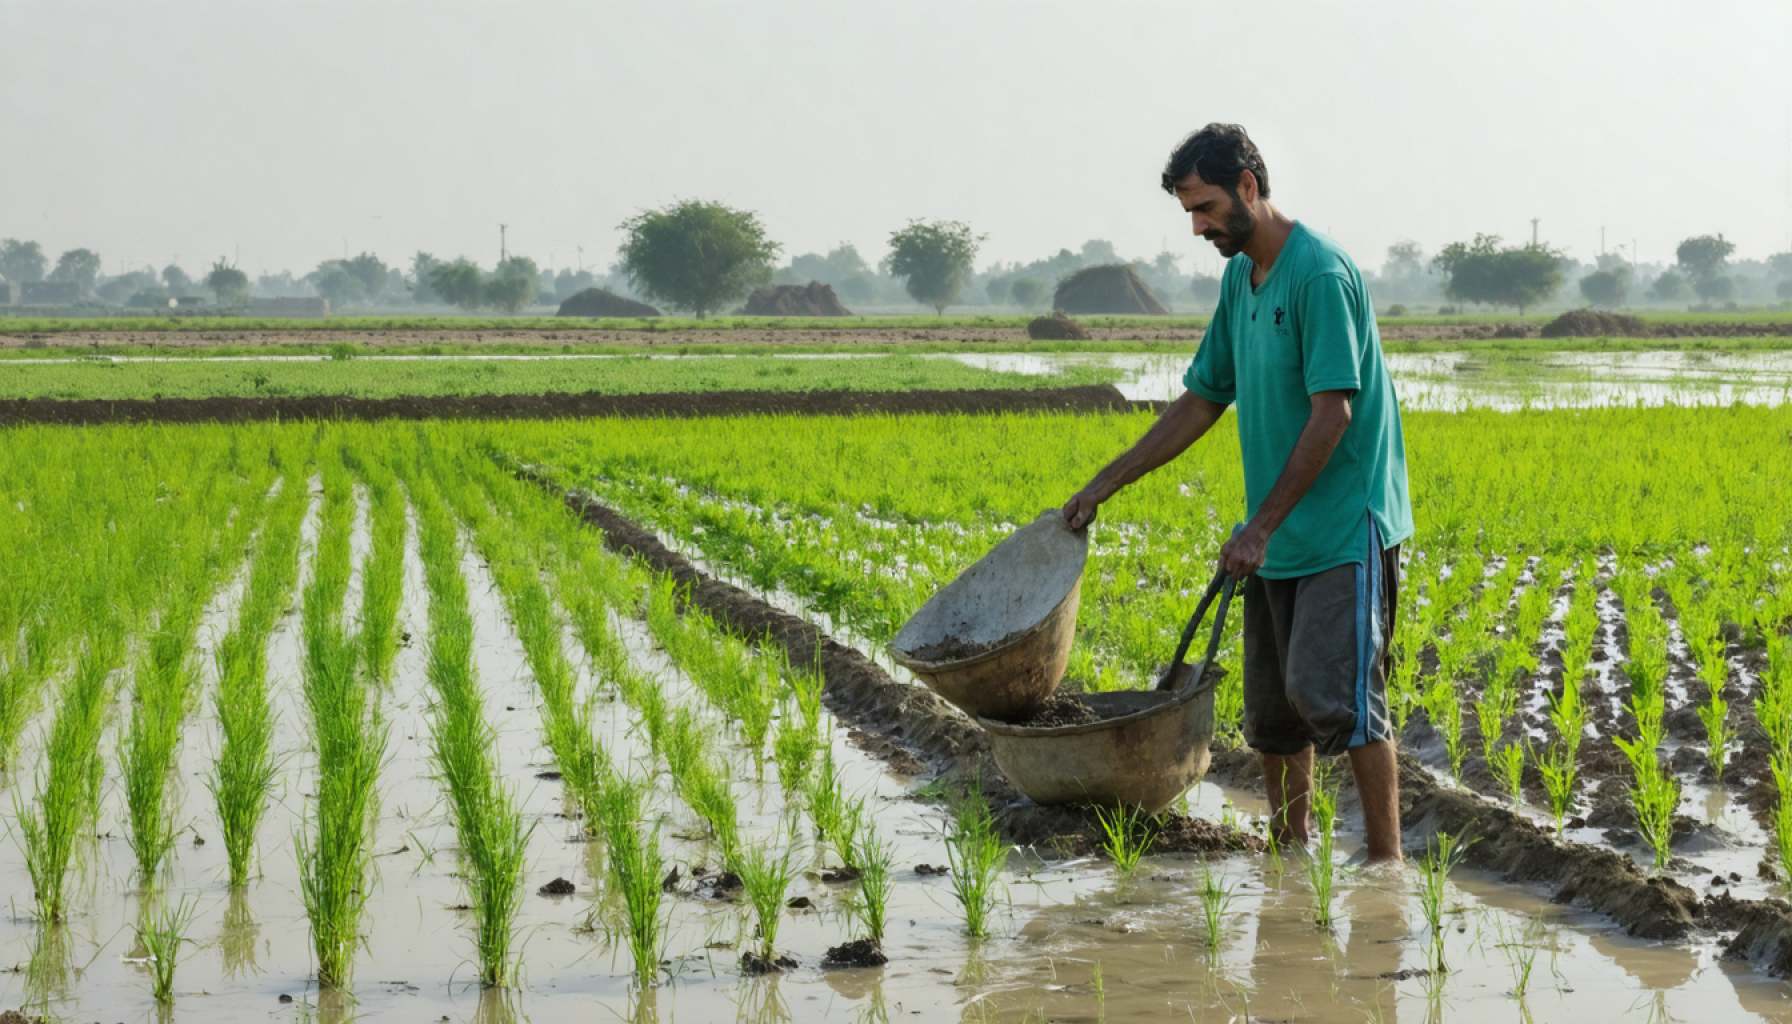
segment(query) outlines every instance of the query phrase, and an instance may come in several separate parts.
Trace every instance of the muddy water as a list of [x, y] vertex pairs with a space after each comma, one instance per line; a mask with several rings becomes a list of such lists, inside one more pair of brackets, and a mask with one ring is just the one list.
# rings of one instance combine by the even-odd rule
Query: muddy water
[[[311, 781], [307, 731], [298, 689], [299, 615], [290, 612], [269, 642], [281, 718], [282, 783], [261, 835], [262, 877], [238, 897], [225, 890], [223, 857], [202, 783], [216, 730], [207, 706], [195, 713], [182, 756], [186, 811], [205, 846], [179, 845], [167, 892], [196, 901], [197, 914], [177, 979], [177, 1020], [713, 1020], [1072, 1019], [1509, 1020], [1527, 1010], [1538, 1019], [1641, 1017], [1710, 1020], [1782, 1019], [1792, 1012], [1781, 985], [1718, 964], [1705, 949], [1631, 943], [1604, 923], [1462, 873], [1452, 894], [1446, 944], [1453, 971], [1434, 993], [1427, 978], [1384, 977], [1425, 964], [1424, 923], [1406, 878], [1344, 873], [1332, 932], [1315, 928], [1302, 863], [1291, 858], [1279, 871], [1255, 856], [1202, 865], [1184, 858], [1152, 858], [1126, 883], [1099, 860], [1047, 863], [1017, 854], [1010, 860], [994, 937], [974, 945], [962, 937], [948, 879], [915, 875], [914, 865], [944, 861], [938, 811], [909, 797], [924, 780], [895, 776], [830, 729], [848, 789], [872, 804], [881, 834], [897, 848], [886, 968], [831, 972], [817, 966], [825, 948], [857, 934], [844, 911], [847, 892], [812, 873], [828, 861], [798, 839], [805, 872], [791, 890], [816, 908], [786, 913], [777, 946], [802, 964], [787, 975], [744, 979], [735, 965], [752, 931], [740, 904], [683, 891], [670, 899], [669, 984], [642, 994], [628, 984], [628, 954], [606, 936], [616, 922], [616, 904], [602, 893], [602, 849], [563, 817], [557, 783], [535, 777], [546, 764], [532, 679], [489, 573], [473, 555], [463, 561], [476, 625], [475, 659], [498, 737], [496, 755], [534, 825], [522, 917], [524, 987], [502, 998], [469, 986], [471, 949], [450, 824], [428, 764], [427, 606], [414, 529], [407, 543], [401, 627], [408, 635], [383, 704], [391, 732], [391, 758], [382, 773], [377, 868], [352, 1000], [320, 997], [314, 987], [291, 838], [302, 825]], [[62, 931], [64, 976], [50, 1009], [71, 1019], [155, 1019], [131, 933], [139, 904], [117, 798], [109, 796], [74, 922]], [[786, 803], [771, 768], [759, 782], [751, 759], [693, 686], [654, 648], [641, 622], [616, 620], [640, 667], [659, 678], [671, 704], [692, 707], [733, 767], [744, 833], [759, 842], [780, 833]], [[37, 940], [22, 862], [12, 846], [0, 848], [0, 885], [15, 896], [0, 929], [0, 957], [21, 969], [0, 976], [0, 1009], [26, 1001], [27, 965]], [[669, 860], [687, 870], [715, 855], [662, 776], [655, 799]], [[602, 706], [597, 732], [617, 764], [639, 764], [646, 751], [631, 711], [616, 700]], [[1206, 869], [1234, 891], [1218, 949], [1208, 951], [1195, 892]], [[1260, 812], [1255, 795], [1202, 784], [1190, 799], [1207, 817]], [[1511, 996], [1510, 939], [1527, 937], [1540, 953], [1525, 1001]], [[547, 898], [533, 891], [556, 876], [574, 881], [574, 896]], [[315, 503], [303, 529], [302, 558], [315, 547]], [[1354, 835], [1343, 836], [1341, 856], [1354, 852]]]

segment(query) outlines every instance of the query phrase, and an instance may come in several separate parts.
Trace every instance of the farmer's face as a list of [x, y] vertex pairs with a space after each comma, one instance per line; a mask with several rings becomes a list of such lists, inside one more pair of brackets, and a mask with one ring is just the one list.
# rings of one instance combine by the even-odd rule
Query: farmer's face
[[1193, 233], [1211, 242], [1223, 257], [1230, 258], [1242, 250], [1254, 233], [1256, 221], [1249, 204], [1256, 192], [1254, 178], [1247, 172], [1241, 176], [1236, 189], [1231, 191], [1202, 181], [1197, 175], [1191, 174], [1176, 185], [1176, 195], [1183, 208], [1191, 216]]

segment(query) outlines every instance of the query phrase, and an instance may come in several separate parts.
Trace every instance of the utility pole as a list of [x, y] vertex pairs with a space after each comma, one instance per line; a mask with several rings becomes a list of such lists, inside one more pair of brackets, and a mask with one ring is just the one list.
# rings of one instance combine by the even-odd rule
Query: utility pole
[[1601, 256], [1606, 255], [1606, 230], [1604, 225], [1600, 225], [1600, 247], [1599, 252]]
[[1531, 244], [1534, 249], [1537, 245], [1539, 240], [1538, 233], [1539, 218], [1531, 217], [1532, 235], [1532, 239]]
[[576, 246], [578, 258], [578, 269], [581, 274], [584, 270], [583, 263], [583, 248], [581, 244], [580, 246]]
[[500, 223], [500, 263], [504, 262], [507, 258], [507, 242], [506, 238], [507, 230], [507, 224]]

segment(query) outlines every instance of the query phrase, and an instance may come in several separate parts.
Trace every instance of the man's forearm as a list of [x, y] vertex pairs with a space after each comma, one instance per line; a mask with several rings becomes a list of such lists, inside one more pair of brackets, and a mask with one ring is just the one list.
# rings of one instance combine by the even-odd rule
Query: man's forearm
[[1188, 391], [1168, 406], [1148, 431], [1130, 448], [1098, 472], [1092, 482], [1109, 496], [1179, 455], [1205, 434], [1224, 412], [1224, 406]]
[[1350, 413], [1348, 400], [1342, 398], [1324, 402], [1315, 401], [1313, 410], [1277, 480], [1249, 524], [1267, 537], [1278, 528], [1308, 491], [1321, 473], [1349, 425]]

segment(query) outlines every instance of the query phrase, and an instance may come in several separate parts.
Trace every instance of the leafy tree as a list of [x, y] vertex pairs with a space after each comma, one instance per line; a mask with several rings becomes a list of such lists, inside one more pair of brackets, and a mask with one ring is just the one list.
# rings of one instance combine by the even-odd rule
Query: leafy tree
[[1696, 294], [1707, 303], [1723, 302], [1732, 298], [1735, 290], [1735, 279], [1719, 273], [1708, 277], [1694, 277], [1693, 287]]
[[770, 279], [772, 262], [781, 247], [769, 239], [756, 214], [714, 202], [688, 200], [641, 213], [619, 225], [625, 237], [619, 252], [623, 269], [634, 288], [650, 299], [706, 317]]
[[1582, 277], [1579, 283], [1580, 290], [1589, 303], [1596, 306], [1615, 307], [1622, 304], [1628, 292], [1631, 281], [1631, 274], [1628, 265], [1620, 264], [1614, 267], [1593, 272]]
[[320, 295], [330, 302], [332, 307], [341, 307], [360, 300], [366, 296], [359, 278], [350, 272], [343, 260], [329, 260], [320, 264], [306, 279]]
[[1685, 274], [1673, 268], [1669, 268], [1656, 278], [1649, 287], [1648, 294], [1651, 299], [1663, 302], [1674, 302], [1683, 300], [1690, 292], [1689, 282]]
[[520, 256], [512, 256], [499, 263], [493, 274], [482, 283], [481, 294], [485, 303], [513, 313], [521, 309], [535, 298], [539, 289], [539, 271], [533, 260]]
[[1497, 235], [1478, 234], [1473, 242], [1455, 242], [1444, 248], [1433, 260], [1433, 266], [1446, 275], [1445, 293], [1454, 300], [1493, 305], [1515, 305], [1522, 316], [1525, 309], [1546, 299], [1558, 290], [1563, 278], [1561, 254], [1545, 245], [1529, 245], [1503, 249]]
[[0, 277], [15, 284], [31, 283], [43, 280], [46, 272], [47, 262], [39, 243], [8, 238], [0, 242]]
[[213, 265], [206, 279], [206, 285], [213, 291], [219, 305], [231, 306], [244, 304], [249, 294], [249, 281], [246, 274], [220, 258]]
[[1716, 235], [1695, 236], [1683, 240], [1676, 248], [1676, 261], [1689, 277], [1696, 295], [1708, 302], [1721, 301], [1730, 297], [1734, 287], [1733, 283], [1724, 273], [1728, 257], [1734, 250], [1734, 244], [1726, 240], [1721, 233]]
[[1006, 277], [996, 276], [988, 279], [985, 285], [985, 290], [991, 305], [1001, 305], [1008, 301], [1011, 296], [1011, 289], [1012, 279]]
[[283, 270], [272, 274], [261, 275], [256, 279], [254, 292], [267, 297], [301, 297], [307, 294], [302, 282], [294, 278], [290, 271]]
[[80, 248], [63, 252], [48, 276], [49, 281], [75, 283], [83, 293], [91, 292], [97, 283], [101, 264], [100, 256], [91, 250]]
[[419, 251], [412, 256], [409, 283], [414, 301], [421, 304], [444, 301], [434, 290], [431, 281], [434, 269], [442, 264], [430, 253]]
[[1045, 288], [1043, 283], [1037, 279], [1029, 277], [1014, 278], [1009, 288], [1014, 304], [1024, 309], [1038, 308], [1045, 298]]
[[429, 285], [432, 291], [444, 301], [466, 310], [476, 309], [482, 298], [483, 275], [479, 267], [470, 260], [462, 258], [450, 262], [438, 263], [430, 270]]
[[342, 268], [353, 276], [360, 286], [361, 293], [369, 300], [377, 299], [385, 290], [394, 271], [386, 265], [374, 254], [365, 251], [351, 259], [341, 261]]
[[1112, 264], [1123, 262], [1111, 242], [1101, 239], [1091, 239], [1084, 242], [1080, 249], [1080, 257], [1085, 266]]
[[1417, 242], [1412, 240], [1402, 240], [1389, 246], [1384, 261], [1382, 273], [1384, 277], [1398, 279], [1409, 279], [1422, 276], [1424, 272], [1423, 250]]
[[835, 286], [841, 298], [852, 303], [860, 303], [869, 302], [877, 293], [876, 278], [868, 271], [850, 276], [836, 283]]
[[556, 300], [562, 301], [574, 294], [595, 285], [597, 278], [589, 271], [571, 271], [563, 269], [555, 275], [553, 291]]
[[1196, 273], [1192, 276], [1190, 291], [1195, 298], [1204, 303], [1217, 303], [1220, 297], [1221, 287], [1221, 278]]
[[162, 269], [161, 276], [164, 285], [170, 294], [177, 297], [183, 295], [190, 294], [193, 289], [193, 283], [188, 274], [177, 265], [171, 263]]
[[852, 244], [843, 241], [825, 254], [807, 253], [793, 257], [789, 266], [776, 275], [783, 282], [803, 284], [813, 280], [829, 284], [837, 288], [846, 281], [857, 276], [871, 277], [872, 270]]
[[888, 273], [904, 280], [909, 295], [918, 302], [933, 307], [939, 315], [955, 301], [970, 277], [975, 256], [983, 236], [975, 235], [967, 224], [954, 221], [916, 221], [890, 234], [890, 252], [883, 261]]
[[1785, 280], [1792, 280], [1792, 251], [1786, 251], [1770, 255], [1767, 260], [1768, 266], [1776, 277]]
[[1778, 281], [1775, 287], [1775, 293], [1778, 298], [1782, 300], [1792, 300], [1792, 276]]
[[96, 294], [105, 301], [117, 304], [126, 304], [131, 297], [146, 290], [160, 291], [158, 279], [153, 272], [145, 270], [137, 270], [109, 278], [100, 283], [96, 290]]

